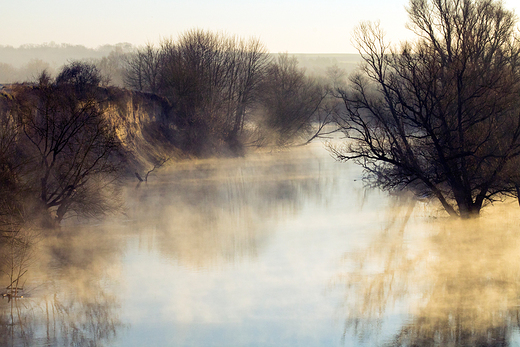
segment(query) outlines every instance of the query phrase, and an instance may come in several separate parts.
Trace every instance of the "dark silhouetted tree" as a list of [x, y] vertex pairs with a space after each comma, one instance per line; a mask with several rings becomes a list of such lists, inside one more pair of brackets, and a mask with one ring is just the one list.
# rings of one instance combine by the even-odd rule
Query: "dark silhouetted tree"
[[387, 189], [410, 188], [418, 194], [426, 194], [437, 198], [449, 214], [464, 217], [477, 216], [484, 205], [506, 195], [516, 195], [515, 187], [520, 181], [517, 164], [520, 153], [519, 62], [520, 47], [515, 25], [517, 20], [513, 12], [504, 8], [501, 2], [490, 0], [411, 0], [407, 8], [410, 20], [409, 28], [417, 35], [417, 40], [392, 49], [384, 42], [383, 33], [377, 24], [363, 23], [355, 31], [355, 41], [365, 63], [362, 72], [352, 77], [350, 89], [337, 89], [346, 107], [346, 113], [337, 120], [348, 139], [342, 147], [333, 147], [332, 151], [340, 160], [355, 160], [364, 167], [373, 183]]
[[258, 98], [258, 88], [269, 62], [269, 57], [263, 45], [256, 39], [244, 40], [231, 36], [200, 30], [191, 30], [183, 34], [176, 43], [172, 40], [164, 40], [160, 48], [163, 54], [163, 67], [161, 71], [161, 79], [160, 94], [169, 99], [175, 109], [178, 119], [178, 125], [185, 135], [184, 147], [189, 150], [197, 150], [204, 144], [216, 147], [226, 143], [233, 147], [237, 146], [237, 140], [243, 129], [245, 119], [251, 108]]
[[21, 181], [21, 175], [23, 167], [26, 162], [24, 157], [20, 155], [19, 140], [21, 129], [20, 125], [13, 116], [11, 112], [11, 106], [13, 101], [11, 95], [2, 93], [0, 96], [0, 238], [3, 233], [9, 233], [16, 232], [23, 225], [24, 219], [23, 205], [25, 189]]
[[25, 88], [17, 96], [19, 114], [21, 118], [25, 140], [26, 155], [32, 160], [28, 168], [27, 179], [33, 183], [33, 189], [38, 192], [41, 207], [54, 214], [55, 221], [60, 222], [68, 212], [74, 212], [79, 215], [93, 216], [107, 212], [115, 184], [121, 164], [118, 155], [120, 145], [114, 128], [105, 117], [103, 103], [107, 96], [99, 86], [101, 78], [95, 66], [87, 63], [74, 62], [65, 67], [54, 81], [43, 74], [35, 88]]

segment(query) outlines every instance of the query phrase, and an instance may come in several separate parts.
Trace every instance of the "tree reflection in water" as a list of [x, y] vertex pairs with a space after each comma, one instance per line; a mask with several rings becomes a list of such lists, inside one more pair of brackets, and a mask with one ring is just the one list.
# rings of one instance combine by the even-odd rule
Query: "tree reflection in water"
[[[418, 204], [404, 197], [394, 199], [394, 205], [389, 210], [390, 222], [366, 249], [346, 255], [346, 261], [351, 266], [342, 279], [347, 286], [346, 306], [347, 310], [344, 337], [352, 334], [360, 339], [373, 345], [377, 336], [386, 335], [377, 344], [388, 346], [508, 346], [519, 328], [520, 262], [520, 227], [517, 222], [520, 212], [516, 204], [490, 208], [484, 216], [475, 220], [456, 220], [423, 216], [417, 208]], [[399, 321], [400, 328], [388, 338], [388, 321]], [[403, 307], [407, 307], [406, 312], [398, 312]]]
[[336, 184], [328, 181], [329, 176], [319, 174], [335, 164], [327, 157], [318, 157], [308, 160], [309, 150], [296, 149], [285, 152], [258, 154], [249, 158], [206, 159], [197, 161], [179, 162], [158, 174], [146, 184], [127, 192], [128, 215], [132, 220], [132, 224], [148, 247], [156, 247], [166, 258], [174, 258], [178, 263], [191, 268], [203, 268], [257, 257], [258, 253], [267, 243], [277, 222], [300, 212], [304, 204], [310, 201], [325, 201]]
[[109, 276], [117, 275], [117, 265], [114, 261], [118, 256], [117, 247], [101, 232], [92, 232], [76, 228], [74, 236], [66, 234], [71, 231], [64, 231], [63, 236], [46, 238], [36, 245], [33, 251], [36, 265], [28, 267], [28, 280], [23, 291], [24, 297], [0, 301], [0, 346], [32, 346], [36, 345], [55, 346], [99, 346], [110, 345], [123, 325], [119, 318], [119, 300], [106, 283]]

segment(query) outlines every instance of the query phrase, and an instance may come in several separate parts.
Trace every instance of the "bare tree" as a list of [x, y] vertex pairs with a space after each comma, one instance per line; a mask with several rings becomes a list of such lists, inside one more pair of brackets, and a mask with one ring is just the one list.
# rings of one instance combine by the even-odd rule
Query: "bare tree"
[[23, 167], [27, 163], [26, 158], [22, 155], [18, 144], [21, 131], [21, 127], [11, 112], [11, 109], [13, 101], [11, 95], [2, 93], [0, 96], [0, 234], [5, 233], [12, 233], [20, 229], [24, 220], [24, 213], [23, 211], [25, 187], [21, 182], [21, 175]]
[[185, 134], [185, 149], [198, 149], [204, 143], [217, 146], [225, 142], [232, 147], [237, 146], [237, 139], [242, 131], [246, 117], [252, 106], [258, 100], [258, 88], [269, 62], [269, 57], [264, 46], [256, 39], [245, 40], [232, 36], [200, 30], [192, 30], [184, 33], [177, 42], [166, 40], [162, 42], [161, 49], [163, 60], [163, 67], [161, 71], [161, 81], [160, 94], [168, 98], [175, 108], [179, 126]]
[[162, 58], [160, 50], [150, 43], [149, 43], [144, 46], [139, 48], [133, 53], [127, 54], [124, 59], [125, 63], [125, 67], [123, 75], [123, 81], [126, 86], [135, 90], [153, 93], [157, 93], [160, 75]]
[[229, 84], [229, 95], [228, 99], [231, 105], [228, 112], [231, 114], [231, 132], [227, 137], [232, 141], [236, 140], [239, 134], [243, 130], [246, 114], [253, 108], [254, 108], [261, 98], [261, 84], [265, 77], [271, 61], [264, 46], [258, 39], [253, 38], [248, 41], [241, 40], [237, 42], [238, 50], [231, 47], [230, 48], [235, 55], [234, 60], [234, 66], [232, 78]]
[[517, 20], [513, 12], [505, 9], [500, 1], [488, 0], [410, 0], [408, 8], [410, 27], [419, 37], [415, 42], [407, 42], [393, 50], [384, 41], [384, 35], [378, 24], [362, 23], [355, 32], [355, 41], [365, 62], [363, 72], [351, 77], [351, 89], [337, 89], [346, 106], [346, 113], [337, 120], [348, 139], [344, 146], [331, 148], [338, 159], [356, 161], [364, 167], [373, 183], [387, 189], [411, 188], [418, 194], [430, 195], [438, 199], [449, 214], [464, 217], [477, 215], [486, 202], [492, 202], [506, 195], [516, 195], [515, 186], [519, 181], [517, 159], [520, 153], [519, 68], [520, 47], [515, 27]]
[[124, 50], [122, 46], [116, 46], [108, 55], [93, 61], [103, 77], [102, 84], [105, 86], [111, 85], [112, 86], [122, 87], [125, 85], [124, 80], [126, 72], [126, 66], [129, 52], [127, 55]]
[[26, 177], [38, 192], [41, 208], [55, 214], [55, 221], [59, 223], [67, 213], [73, 211], [81, 215], [94, 215], [106, 212], [108, 207], [108, 199], [116, 180], [121, 161], [117, 156], [119, 148], [119, 142], [114, 128], [105, 117], [102, 105], [105, 97], [99, 90], [100, 75], [93, 64], [74, 62], [64, 68], [53, 82], [49, 77], [42, 76], [38, 85], [34, 88], [25, 88], [16, 97], [18, 101], [18, 109], [25, 136], [27, 156], [32, 159]]
[[155, 93], [167, 99], [172, 107], [172, 128], [176, 129], [172, 137], [181, 149], [192, 154], [215, 154], [224, 148], [234, 153], [241, 153], [249, 133], [244, 131], [247, 122], [253, 120], [256, 126], [265, 127], [268, 131], [257, 131], [262, 138], [274, 133], [278, 144], [284, 145], [292, 142], [297, 138], [306, 143], [319, 136], [325, 126], [331, 122], [334, 105], [329, 102], [327, 88], [316, 79], [306, 76], [303, 69], [298, 68], [296, 59], [283, 54], [274, 62], [262, 43], [256, 38], [244, 39], [234, 36], [197, 29], [184, 32], [177, 40], [167, 39], [162, 41], [159, 48], [149, 45], [128, 56], [125, 81], [127, 86], [137, 90]]
[[230, 71], [226, 66], [228, 57], [224, 48], [226, 44], [226, 38], [220, 35], [198, 30], [192, 30], [183, 34], [177, 42], [166, 40], [162, 42], [162, 51], [164, 55], [164, 64], [161, 76], [161, 94], [167, 98], [175, 108], [178, 126], [182, 131], [180, 144], [183, 149], [189, 152], [200, 152], [205, 145], [213, 146], [222, 135], [224, 122], [222, 109], [226, 101], [220, 97], [225, 85], [226, 75]]
[[[281, 54], [274, 63], [270, 65], [262, 86], [262, 107], [261, 111], [265, 130], [275, 135], [275, 142], [279, 145], [286, 145], [301, 137], [306, 143], [318, 136], [323, 127], [332, 120], [330, 110], [325, 110], [326, 100], [328, 94], [326, 88], [314, 78], [306, 76], [304, 70], [299, 68], [297, 59], [286, 54]], [[313, 126], [317, 124], [317, 129]]]
[[37, 240], [38, 236], [34, 231], [29, 228], [22, 228], [17, 230], [12, 230], [10, 233], [1, 235], [5, 237], [5, 243], [0, 245], [1, 254], [0, 259], [0, 273], [7, 275], [8, 281], [8, 285], [5, 287], [6, 291], [1, 293], [2, 297], [7, 297], [9, 300], [23, 297], [26, 274], [29, 269], [30, 265], [33, 260], [34, 244]]

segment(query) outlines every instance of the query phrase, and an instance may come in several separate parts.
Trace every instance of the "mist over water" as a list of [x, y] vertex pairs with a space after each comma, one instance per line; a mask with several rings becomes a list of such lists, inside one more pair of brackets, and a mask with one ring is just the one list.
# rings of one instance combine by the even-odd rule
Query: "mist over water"
[[[0, 345], [11, 346], [86, 345], [109, 346], [311, 346], [514, 345], [518, 342], [520, 277], [519, 226], [520, 208], [515, 200], [487, 208], [479, 220], [458, 221], [447, 218], [437, 204], [413, 200], [407, 195], [389, 194], [363, 187], [360, 168], [353, 164], [335, 162], [319, 142], [309, 146], [280, 151], [254, 153], [244, 158], [192, 160], [174, 163], [151, 175], [147, 183], [129, 182], [125, 191], [126, 209], [125, 216], [86, 225], [75, 225], [72, 220], [53, 235], [41, 235], [29, 258], [23, 298], [0, 301]], [[3, 288], [6, 276], [0, 278]]]

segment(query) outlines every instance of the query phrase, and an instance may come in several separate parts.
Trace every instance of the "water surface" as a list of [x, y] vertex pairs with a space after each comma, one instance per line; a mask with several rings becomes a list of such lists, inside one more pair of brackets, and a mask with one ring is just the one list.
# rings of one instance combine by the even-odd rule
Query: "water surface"
[[515, 201], [488, 208], [478, 221], [462, 222], [448, 219], [436, 204], [414, 200], [405, 194], [389, 194], [363, 187], [360, 169], [353, 164], [335, 162], [320, 143], [309, 146], [283, 151], [256, 153], [244, 158], [195, 160], [176, 163], [152, 176], [147, 184], [129, 183], [125, 190], [126, 211], [124, 216], [101, 222], [82, 224], [72, 221], [53, 235], [32, 235], [39, 241], [24, 262], [24, 298], [0, 300], [0, 345], [25, 346], [84, 345], [93, 346], [313, 346], [514, 345], [518, 342], [520, 273], [519, 225], [520, 209]]

